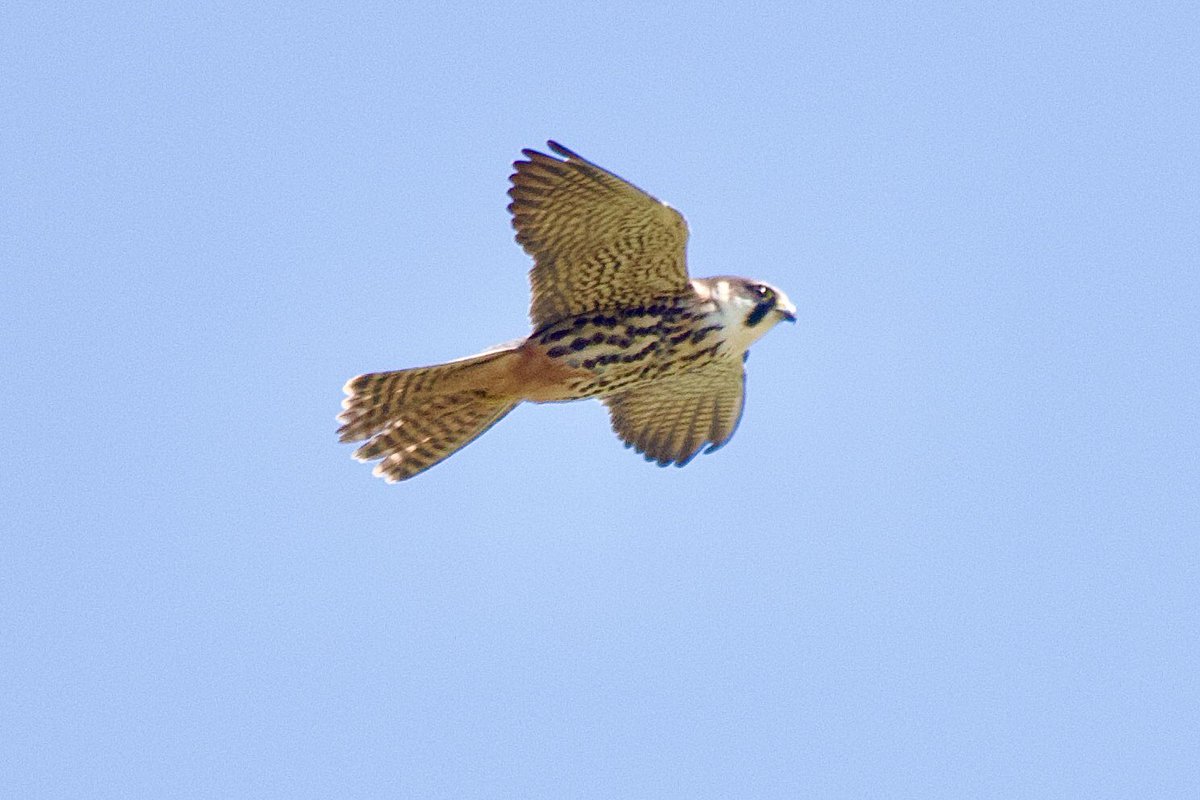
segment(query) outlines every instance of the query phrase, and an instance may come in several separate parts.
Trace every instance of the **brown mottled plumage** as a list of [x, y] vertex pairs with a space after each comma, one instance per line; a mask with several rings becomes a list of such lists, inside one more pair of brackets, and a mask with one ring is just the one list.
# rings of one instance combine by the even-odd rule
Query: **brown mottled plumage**
[[552, 141], [548, 147], [561, 158], [526, 149], [511, 178], [510, 205], [517, 241], [533, 256], [531, 316], [535, 330], [524, 340], [445, 364], [358, 376], [346, 384], [339, 433], [342, 441], [368, 440], [354, 454], [361, 461], [380, 459], [374, 473], [392, 482], [423, 472], [475, 439], [522, 401], [551, 402], [598, 397], [609, 407], [614, 430], [626, 444], [660, 465], [688, 463], [707, 444], [709, 453], [731, 438], [743, 409], [744, 358], [749, 346], [779, 320], [795, 320], [795, 309], [782, 292], [766, 284], [732, 276], [689, 280], [686, 268], [687, 225], [679, 213], [627, 182]]
[[567, 159], [563, 161], [530, 149], [522, 151], [528, 160], [515, 162], [509, 194], [514, 201], [509, 205], [517, 240], [533, 258], [531, 320], [536, 327], [589, 311], [637, 306], [652, 298], [680, 295], [687, 290], [686, 245], [689, 231], [682, 215], [631, 184], [552, 142], [550, 148]]

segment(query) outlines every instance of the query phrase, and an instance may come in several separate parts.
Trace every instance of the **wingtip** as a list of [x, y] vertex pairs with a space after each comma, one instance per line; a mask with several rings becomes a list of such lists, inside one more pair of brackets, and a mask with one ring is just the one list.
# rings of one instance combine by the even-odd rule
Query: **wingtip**
[[701, 448], [697, 448], [695, 451], [681, 459], [677, 460], [675, 463], [676, 468], [681, 468], [690, 464], [701, 451]]
[[555, 140], [547, 140], [547, 147], [555, 153], [561, 156], [569, 158], [572, 157], [579, 157], [576, 153]]

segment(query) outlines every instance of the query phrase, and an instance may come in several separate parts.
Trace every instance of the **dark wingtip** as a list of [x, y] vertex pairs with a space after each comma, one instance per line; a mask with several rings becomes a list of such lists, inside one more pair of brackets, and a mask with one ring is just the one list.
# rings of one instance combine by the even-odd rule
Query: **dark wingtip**
[[689, 455], [675, 462], [675, 466], [679, 468], [686, 466], [694, 460], [697, 455], [701, 452], [701, 448], [698, 448]]
[[547, 146], [555, 153], [566, 158], [580, 158], [578, 154], [554, 140], [547, 140]]

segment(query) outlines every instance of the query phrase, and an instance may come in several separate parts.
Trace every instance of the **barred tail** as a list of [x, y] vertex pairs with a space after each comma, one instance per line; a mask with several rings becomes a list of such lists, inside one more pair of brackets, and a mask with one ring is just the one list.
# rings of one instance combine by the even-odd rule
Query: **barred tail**
[[398, 371], [360, 375], [346, 383], [338, 437], [344, 442], [369, 440], [353, 454], [360, 461], [380, 460], [373, 473], [389, 482], [408, 479], [437, 464], [471, 442], [513, 409], [521, 400], [501, 391], [515, 351], [510, 347], [439, 365]]

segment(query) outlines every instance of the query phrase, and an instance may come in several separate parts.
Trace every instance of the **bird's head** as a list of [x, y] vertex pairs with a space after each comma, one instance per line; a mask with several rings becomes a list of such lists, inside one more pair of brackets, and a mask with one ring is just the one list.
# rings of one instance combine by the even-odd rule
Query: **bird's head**
[[747, 347], [781, 321], [796, 322], [796, 307], [780, 289], [764, 282], [733, 276], [722, 276], [693, 281], [693, 286], [702, 296], [715, 302], [730, 331], [730, 338], [741, 347]]

